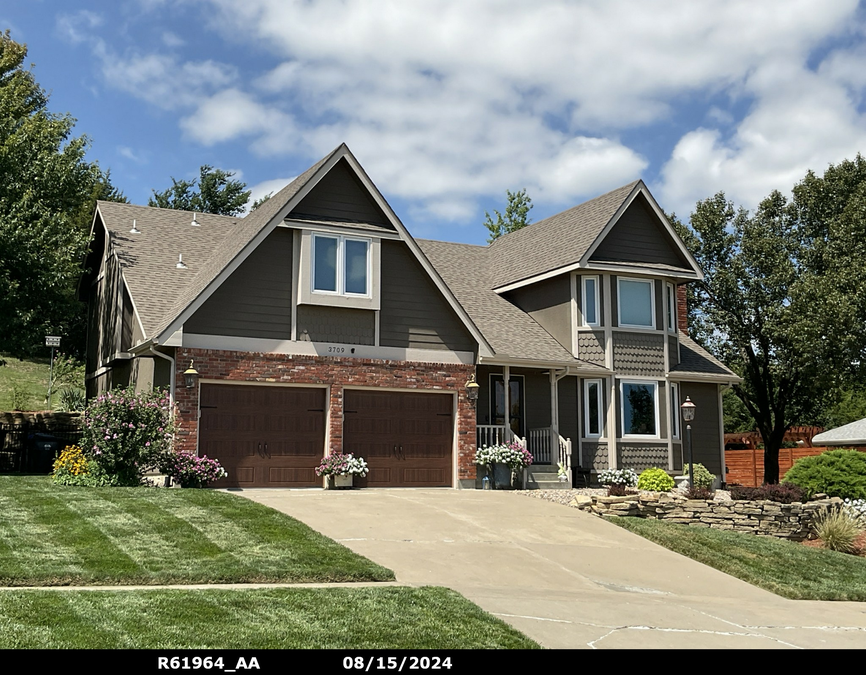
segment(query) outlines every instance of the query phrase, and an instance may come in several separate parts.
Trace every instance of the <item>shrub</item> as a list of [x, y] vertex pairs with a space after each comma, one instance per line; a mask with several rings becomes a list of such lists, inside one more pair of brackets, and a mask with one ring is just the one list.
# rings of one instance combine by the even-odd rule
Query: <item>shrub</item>
[[169, 476], [185, 488], [202, 488], [228, 475], [216, 459], [211, 459], [206, 456], [200, 457], [191, 452], [181, 451], [172, 454], [164, 459], [160, 468], [162, 472]]
[[763, 485], [759, 487], [746, 487], [739, 485], [731, 485], [730, 490], [732, 500], [766, 500], [781, 503], [789, 503], [806, 501], [807, 497], [806, 493], [800, 488], [791, 484], [778, 484], [776, 485]]
[[29, 399], [28, 391], [22, 386], [16, 383], [11, 386], [10, 397], [11, 410], [21, 411], [27, 408]]
[[852, 514], [844, 508], [826, 509], [814, 519], [812, 526], [813, 530], [822, 543], [824, 548], [844, 553], [857, 554], [860, 550], [857, 543], [866, 523], [861, 516]]
[[837, 496], [843, 499], [866, 499], [866, 454], [853, 450], [838, 449], [818, 455], [799, 459], [785, 475], [784, 483], [797, 485], [810, 495], [817, 493], [826, 493], [831, 496]]
[[650, 468], [642, 472], [639, 477], [637, 483], [638, 489], [643, 490], [666, 492], [672, 490], [675, 485], [673, 478], [665, 471], [659, 468]]
[[[710, 489], [715, 481], [715, 475], [711, 473], [700, 463], [693, 464], [693, 475], [695, 485], [690, 487]], [[682, 475], [688, 476], [689, 472], [689, 465], [684, 463]]]
[[65, 388], [60, 391], [58, 409], [67, 412], [76, 412], [84, 410], [86, 406], [85, 392], [79, 389]]
[[105, 474], [94, 460], [88, 458], [78, 446], [66, 446], [54, 463], [52, 476], [54, 482], [60, 485], [94, 487], [112, 485], [117, 484], [116, 478]]
[[620, 485], [626, 487], [633, 487], [637, 485], [638, 479], [638, 475], [631, 469], [623, 469], [615, 470], [607, 469], [598, 473], [598, 480], [601, 485]]
[[686, 490], [685, 495], [687, 499], [698, 500], [712, 500], [714, 496], [713, 491], [705, 487], [697, 486]]
[[169, 457], [174, 429], [174, 424], [168, 392], [161, 391], [136, 393], [133, 388], [108, 392], [91, 401], [86, 410], [82, 441], [83, 450], [95, 463], [103, 474], [111, 477], [113, 484], [125, 486], [141, 485], [144, 474], [149, 470], [162, 467]]

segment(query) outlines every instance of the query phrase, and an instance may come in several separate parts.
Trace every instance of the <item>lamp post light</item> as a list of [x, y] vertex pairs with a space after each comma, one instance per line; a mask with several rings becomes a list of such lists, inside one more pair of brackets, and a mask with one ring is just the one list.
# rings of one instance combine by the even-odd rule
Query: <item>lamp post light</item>
[[476, 382], [474, 374], [471, 374], [465, 386], [467, 397], [473, 408], [475, 407], [479, 396], [480, 385]]
[[199, 375], [198, 371], [195, 370], [193, 366], [193, 361], [191, 360], [189, 368], [183, 373], [186, 387], [189, 388], [194, 388], [198, 379]]
[[686, 431], [688, 452], [689, 474], [689, 486], [690, 490], [694, 489], [693, 470], [692, 444], [691, 439], [691, 423], [695, 417], [696, 406], [687, 395], [685, 402], [681, 406], [682, 417], [686, 425]]

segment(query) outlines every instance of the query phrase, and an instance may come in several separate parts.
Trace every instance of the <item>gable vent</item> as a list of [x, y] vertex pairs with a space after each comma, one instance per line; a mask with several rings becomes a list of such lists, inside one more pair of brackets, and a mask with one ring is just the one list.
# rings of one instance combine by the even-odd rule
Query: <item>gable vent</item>
[[138, 234], [142, 232], [137, 228], [135, 219], [133, 219], [132, 229], [128, 232], [132, 234]]
[[179, 269], [188, 269], [186, 264], [182, 261], [182, 254], [179, 254], [178, 263], [177, 261], [176, 268]]

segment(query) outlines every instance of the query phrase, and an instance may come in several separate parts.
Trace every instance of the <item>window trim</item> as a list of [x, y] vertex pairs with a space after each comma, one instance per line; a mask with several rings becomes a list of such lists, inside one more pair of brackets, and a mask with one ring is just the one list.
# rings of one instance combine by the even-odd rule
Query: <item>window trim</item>
[[[654, 279], [647, 279], [628, 277], [617, 277], [617, 315], [619, 327], [646, 330], [656, 330], [655, 284]], [[622, 319], [621, 283], [621, 281], [637, 282], [649, 285], [650, 289], [651, 324], [647, 325], [632, 324], [624, 323]]]
[[[335, 234], [314, 232], [312, 236], [311, 247], [311, 258], [309, 282], [310, 294], [333, 296], [348, 298], [372, 298], [372, 251], [373, 239]], [[363, 242], [366, 246], [366, 283], [367, 291], [363, 294], [346, 292], [345, 266], [346, 262], [345, 251], [347, 241]], [[336, 264], [336, 291], [323, 290], [315, 288], [316, 267], [316, 239], [337, 239]]]
[[[583, 438], [592, 439], [604, 438], [604, 391], [603, 384], [604, 380], [600, 379], [585, 379], [583, 391], [584, 409], [584, 419]], [[599, 431], [598, 435], [590, 432], [589, 386], [596, 383], [598, 387], [598, 399], [599, 403], [597, 420]]]
[[[600, 277], [597, 275], [581, 275], [581, 313], [582, 325], [586, 327], [600, 327]], [[587, 298], [587, 286], [586, 282], [591, 279], [594, 281], [594, 293], [595, 319], [593, 322], [588, 321], [586, 316]]]
[[[659, 384], [658, 380], [652, 379], [630, 378], [619, 380], [620, 416], [620, 438], [628, 440], [661, 440], [661, 428], [659, 416], [660, 409], [659, 402]], [[653, 392], [655, 423], [656, 434], [625, 434], [625, 404], [624, 385], [632, 385], [652, 386]]]
[[680, 427], [679, 386], [677, 382], [669, 382], [668, 385], [670, 389], [671, 428], [671, 437], [674, 439], [680, 439]]
[[677, 306], [676, 291], [674, 285], [670, 283], [666, 283], [666, 293], [667, 297], [666, 301], [667, 309], [667, 314], [666, 318], [668, 323], [667, 328], [668, 332], [675, 333], [677, 326]]

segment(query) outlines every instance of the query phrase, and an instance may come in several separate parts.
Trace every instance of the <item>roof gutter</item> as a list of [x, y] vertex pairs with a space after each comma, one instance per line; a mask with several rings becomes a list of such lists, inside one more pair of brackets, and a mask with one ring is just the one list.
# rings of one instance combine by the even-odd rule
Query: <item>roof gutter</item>
[[148, 348], [148, 353], [154, 356], [167, 360], [171, 364], [170, 377], [170, 402], [173, 407], [175, 400], [176, 378], [176, 363], [175, 358], [163, 353], [154, 351], [155, 341], [150, 341]]

